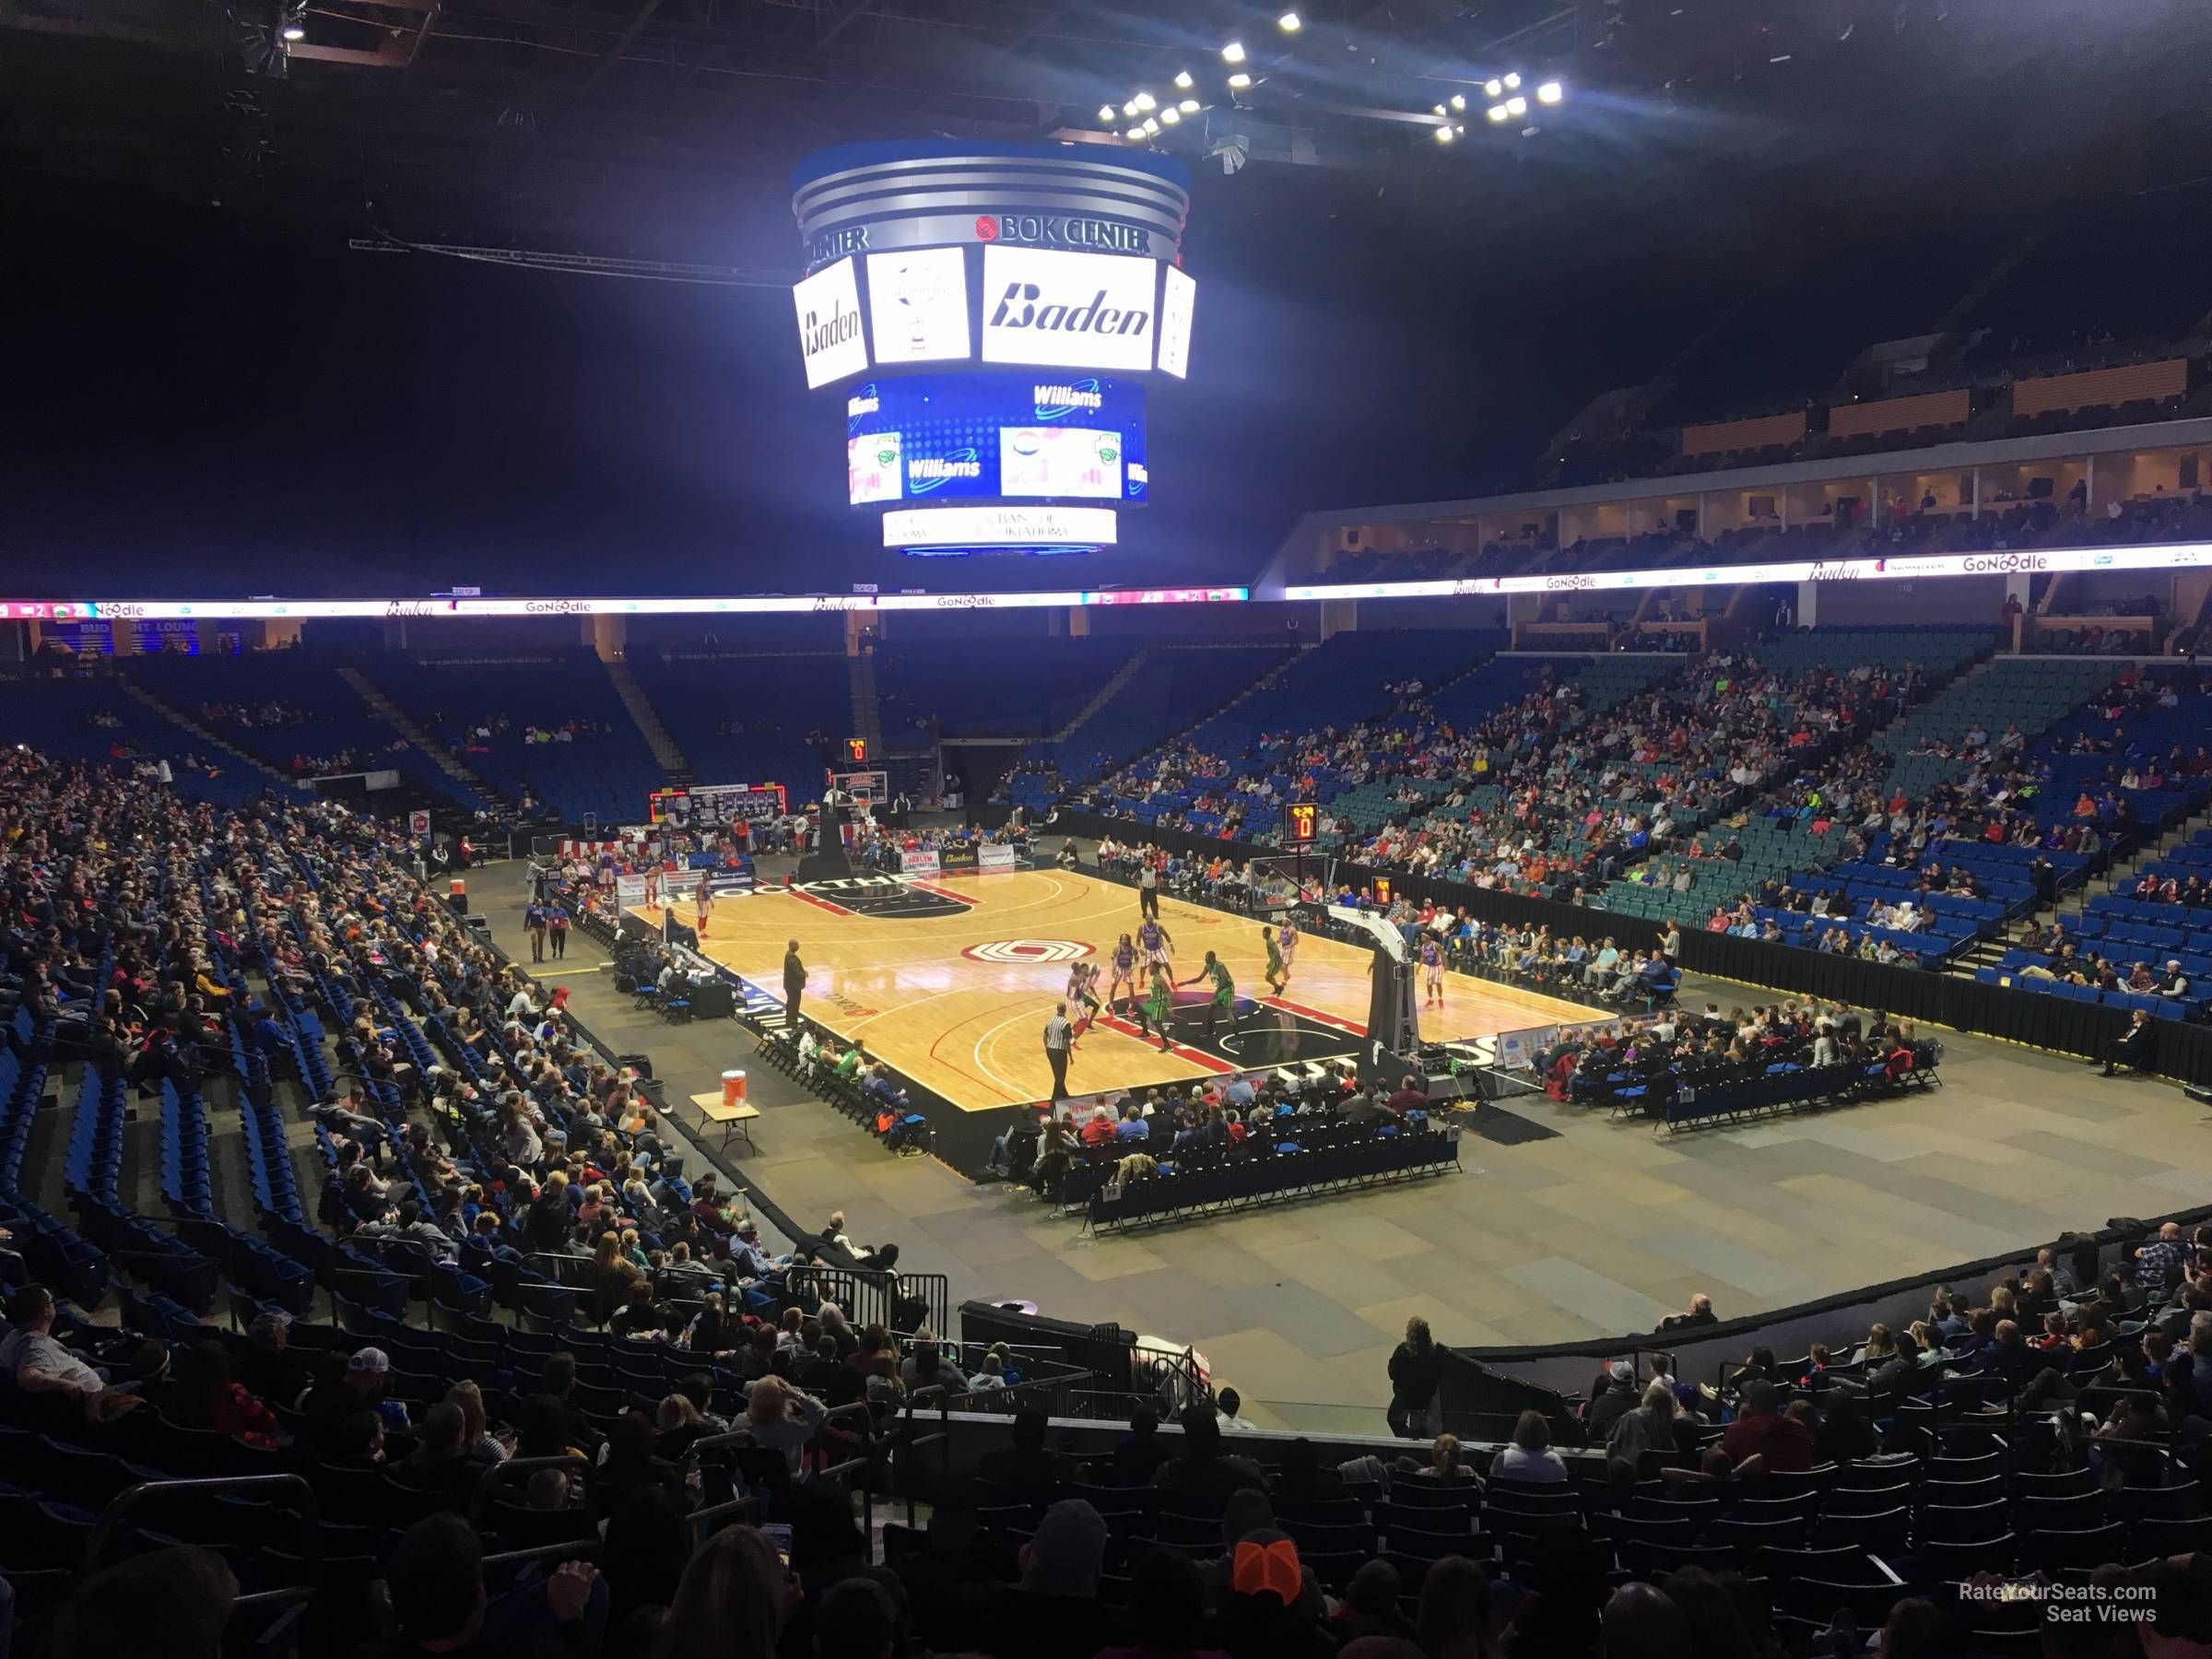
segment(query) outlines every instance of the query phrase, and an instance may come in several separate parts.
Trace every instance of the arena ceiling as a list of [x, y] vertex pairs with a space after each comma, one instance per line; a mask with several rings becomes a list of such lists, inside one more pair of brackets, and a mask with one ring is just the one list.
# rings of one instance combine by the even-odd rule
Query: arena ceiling
[[[1104, 5], [1041, 0], [0, 0], [0, 156], [16, 187], [93, 193], [105, 184], [335, 224], [357, 235], [562, 248], [655, 258], [787, 263], [786, 176], [792, 160], [824, 143], [933, 134], [1003, 138], [1105, 135], [1100, 112], [1190, 69], [1206, 112], [1161, 138], [1206, 171], [1237, 149], [1254, 175], [1303, 175], [1306, 190], [1407, 180], [1460, 203], [1477, 180], [1554, 143], [1479, 120], [1484, 79], [1514, 69], [1567, 82], [1566, 104], [1540, 113], [1559, 135], [1602, 117], [1617, 124], [1601, 164], [1661, 140], [1633, 124], [1658, 112], [1718, 108], [1768, 95], [1806, 114], [1857, 85], [1821, 63], [1849, 52], [1856, 73], [1888, 78], [1951, 58], [1953, 31], [2021, 16], [2055, 0], [1306, 0], [1294, 34], [1277, 26], [1282, 4], [1143, 0]], [[1476, 161], [1435, 155], [1433, 109], [1470, 95], [1463, 150], [1489, 147]], [[1231, 93], [1218, 53], [1230, 40], [1247, 45], [1253, 86]], [[1515, 206], [1523, 216], [1569, 195], [1549, 181]], [[1966, 56], [1967, 78], [2006, 63], [1979, 47]], [[1787, 64], [1807, 71], [1783, 93]]]

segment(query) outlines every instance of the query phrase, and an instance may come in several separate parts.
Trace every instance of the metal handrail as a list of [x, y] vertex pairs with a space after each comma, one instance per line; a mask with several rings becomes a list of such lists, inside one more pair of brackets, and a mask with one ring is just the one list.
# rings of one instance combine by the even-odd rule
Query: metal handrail
[[307, 1537], [314, 1545], [309, 1559], [313, 1581], [307, 1584], [238, 1595], [232, 1606], [269, 1606], [311, 1600], [319, 1594], [321, 1556], [319, 1532], [320, 1508], [313, 1488], [301, 1475], [288, 1473], [171, 1479], [141, 1482], [120, 1492], [100, 1511], [75, 1574], [78, 1584], [90, 1576], [121, 1526], [124, 1516], [150, 1495], [192, 1492], [281, 1491], [298, 1500]]
[[603, 1547], [602, 1540], [594, 1535], [559, 1543], [501, 1552], [483, 1557], [481, 1565], [487, 1570], [558, 1557], [564, 1559], [587, 1559], [597, 1556]]
[[574, 1453], [535, 1457], [506, 1459], [486, 1470], [471, 1495], [468, 1513], [472, 1527], [480, 1527], [494, 1493], [503, 1485], [523, 1483], [518, 1479], [549, 1468], [582, 1475], [588, 1488], [592, 1465], [587, 1458]]

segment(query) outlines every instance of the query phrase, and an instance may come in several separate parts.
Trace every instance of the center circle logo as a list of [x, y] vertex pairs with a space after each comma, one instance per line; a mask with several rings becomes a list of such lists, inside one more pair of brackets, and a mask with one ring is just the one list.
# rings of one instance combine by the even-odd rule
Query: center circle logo
[[999, 222], [994, 216], [979, 216], [975, 222], [975, 232], [979, 240], [988, 242], [996, 240], [1000, 233]]
[[985, 942], [964, 948], [960, 955], [974, 960], [1001, 964], [1039, 965], [1071, 962], [1094, 955], [1094, 947], [1087, 943], [1068, 940], [1023, 938]]

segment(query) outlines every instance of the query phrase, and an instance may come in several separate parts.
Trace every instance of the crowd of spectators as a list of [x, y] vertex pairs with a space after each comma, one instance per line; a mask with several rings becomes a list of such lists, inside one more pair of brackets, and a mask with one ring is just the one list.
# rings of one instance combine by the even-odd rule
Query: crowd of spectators
[[1102, 1172], [1113, 1192], [1147, 1177], [1255, 1162], [1277, 1156], [1287, 1144], [1323, 1130], [1343, 1130], [1355, 1135], [1392, 1134], [1427, 1126], [1429, 1098], [1410, 1077], [1394, 1092], [1361, 1082], [1351, 1063], [1335, 1060], [1312, 1068], [1230, 1074], [1187, 1087], [1107, 1091], [1094, 1098], [1060, 1103], [1038, 1124], [1018, 1126], [996, 1138], [989, 1168], [1056, 1203], [1066, 1199], [1070, 1174], [1079, 1169]]
[[1822, 1005], [1793, 999], [1772, 1005], [1726, 1010], [1709, 1001], [1700, 1011], [1662, 1009], [1619, 1031], [1585, 1030], [1563, 1035], [1534, 1056], [1534, 1069], [1551, 1097], [1563, 1101], [1618, 1105], [1632, 1100], [1645, 1113], [1663, 1113], [1665, 1103], [1683, 1091], [1766, 1076], [1776, 1066], [1809, 1071], [1841, 1065], [1864, 1076], [1878, 1066], [1887, 1084], [1900, 1085], [1914, 1073], [1932, 1073], [1941, 1062], [1941, 1045], [1904, 1023], [1865, 1017], [1843, 1004]]
[[[1644, 694], [1594, 712], [1582, 687], [1547, 665], [1537, 688], [1518, 702], [1462, 731], [1416, 695], [1387, 719], [1292, 735], [1262, 735], [1244, 757], [1211, 757], [1171, 744], [1124, 773], [1111, 786], [1124, 793], [1174, 792], [1216, 780], [1220, 793], [1201, 797], [1230, 816], [1223, 833], [1233, 837], [1234, 796], [1273, 789], [1267, 774], [1288, 774], [1307, 790], [1322, 770], [1345, 785], [1403, 783], [1394, 798], [1406, 811], [1347, 848], [1377, 867], [1445, 876], [1500, 890], [1569, 898], [1665, 849], [1697, 859], [1713, 851], [1696, 828], [1739, 807], [1761, 791], [1795, 780], [1792, 810], [1817, 808], [1837, 774], [1808, 771], [1846, 739], [1887, 720], [1925, 689], [1921, 672], [1816, 668], [1795, 677], [1762, 669], [1753, 656], [1716, 651]], [[1416, 784], [1449, 784], [1441, 796]]]
[[[489, 754], [494, 745], [518, 735], [523, 745], [535, 747], [572, 743], [581, 737], [613, 735], [618, 729], [612, 722], [578, 717], [556, 724], [526, 720], [518, 722], [504, 712], [470, 721], [462, 727], [463, 747], [469, 754]], [[431, 730], [442, 729], [445, 724], [443, 714], [432, 712], [425, 723]]]
[[[117, 1343], [114, 1328], [85, 1323], [38, 1283], [16, 1285], [0, 1356], [11, 1399], [41, 1399], [90, 1426], [145, 1410], [177, 1427], [233, 1435], [324, 1480], [325, 1470], [371, 1469], [465, 1502], [483, 1470], [511, 1456], [584, 1454], [594, 1516], [618, 1530], [645, 1492], [677, 1516], [699, 1503], [698, 1472], [678, 1473], [690, 1441], [742, 1425], [753, 1444], [782, 1450], [796, 1482], [855, 1436], [826, 1422], [837, 1405], [862, 1401], [882, 1421], [917, 1379], [994, 1391], [1020, 1381], [1006, 1354], [985, 1357], [971, 1385], [925, 1329], [912, 1339], [853, 1324], [790, 1274], [807, 1260], [881, 1272], [896, 1266], [896, 1246], [854, 1244], [840, 1214], [790, 1252], [770, 1254], [754, 1218], [709, 1174], [686, 1182], [681, 1150], [635, 1071], [606, 1063], [566, 1014], [567, 992], [540, 984], [471, 936], [408, 870], [400, 841], [335, 805], [275, 800], [229, 813], [19, 750], [0, 757], [0, 994], [64, 1056], [126, 1084], [197, 1090], [250, 1052], [302, 1090], [331, 1171], [315, 1215], [367, 1273], [406, 1257], [477, 1280], [545, 1268], [578, 1294], [577, 1314], [636, 1353], [659, 1350], [696, 1364], [656, 1398], [617, 1408], [581, 1391], [578, 1356], [559, 1350], [513, 1394], [458, 1382], [442, 1399], [401, 1403], [392, 1352], [371, 1339], [347, 1348], [290, 1347], [291, 1315], [265, 1304], [240, 1342]], [[434, 1612], [417, 1598], [435, 1576], [410, 1536], [389, 1569], [400, 1639], [384, 1652], [526, 1653], [581, 1622], [597, 1653], [608, 1601], [588, 1568], [561, 1568], [520, 1592], [523, 1633], [452, 1579]], [[425, 1523], [441, 1562], [474, 1563], [475, 1538], [454, 1515]], [[584, 1500], [556, 1470], [531, 1481], [531, 1507], [558, 1509]], [[300, 1046], [323, 1038], [311, 1002], [328, 1018], [340, 1079]], [[700, 1562], [727, 1555], [734, 1534], [706, 1543]], [[679, 1535], [668, 1591], [688, 1550]]]

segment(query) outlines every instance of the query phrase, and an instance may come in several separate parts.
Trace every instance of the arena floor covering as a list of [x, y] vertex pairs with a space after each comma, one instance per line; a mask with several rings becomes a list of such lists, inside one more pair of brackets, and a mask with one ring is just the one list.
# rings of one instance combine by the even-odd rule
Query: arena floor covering
[[[966, 1112], [985, 1112], [1048, 1097], [1053, 1082], [1041, 1039], [1075, 960], [1109, 961], [1121, 933], [1135, 933], [1141, 917], [1134, 889], [1083, 874], [1043, 870], [947, 876], [925, 883], [879, 876], [718, 898], [701, 936], [701, 952], [780, 999], [784, 947], [795, 937], [809, 972], [803, 1012]], [[1237, 988], [1239, 1023], [1205, 1033], [1206, 986], [1182, 990], [1165, 1053], [1122, 1015], [1106, 1015], [1080, 1038], [1070, 1064], [1068, 1088], [1077, 1095], [1185, 1084], [1237, 1070], [1349, 1053], [1367, 1033], [1370, 952], [1312, 935], [1300, 940], [1283, 995], [1268, 994], [1260, 923], [1164, 898], [1160, 908], [1178, 980], [1197, 974], [1209, 949], [1229, 966]], [[1591, 1008], [1448, 972], [1443, 1006], [1422, 1015], [1423, 1036], [1449, 1041], [1593, 1016]]]
[[[808, 1227], [841, 1207], [854, 1239], [898, 1241], [916, 1269], [948, 1274], [953, 1299], [1027, 1299], [1064, 1319], [1116, 1322], [1199, 1347], [1258, 1422], [1306, 1430], [1380, 1432], [1387, 1359], [1410, 1313], [1429, 1318], [1442, 1341], [1470, 1345], [1565, 1342], [1643, 1330], [1703, 1290], [1724, 1316], [1771, 1310], [1993, 1254], [2120, 1215], [2156, 1216], [2212, 1200], [2212, 1119], [2176, 1088], [2150, 1078], [2100, 1079], [2092, 1065], [1987, 1040], [1945, 1032], [1944, 1088], [1886, 1102], [1676, 1136], [1539, 1099], [1514, 1107], [1558, 1135], [1522, 1146], [1465, 1142], [1462, 1175], [1120, 1237], [1092, 1238], [1016, 1187], [975, 1184], [935, 1159], [897, 1159], [781, 1073], [754, 1073], [757, 1151], [740, 1151], [743, 1173]], [[752, 1040], [728, 1022], [669, 1025], [613, 990], [611, 974], [582, 941], [568, 962], [536, 971], [573, 992], [575, 1012], [616, 1049], [651, 1052], [673, 1102], [715, 1088], [721, 1067], [749, 1064]], [[520, 864], [472, 872], [469, 892], [502, 947], [526, 963]], [[1768, 994], [1692, 976], [1684, 1003], [1747, 1006]], [[1049, 976], [1017, 1029], [1031, 1046]], [[1105, 920], [1117, 935], [1133, 908], [1124, 889]], [[825, 970], [830, 935], [801, 929]], [[777, 899], [780, 916], [807, 908]]]

